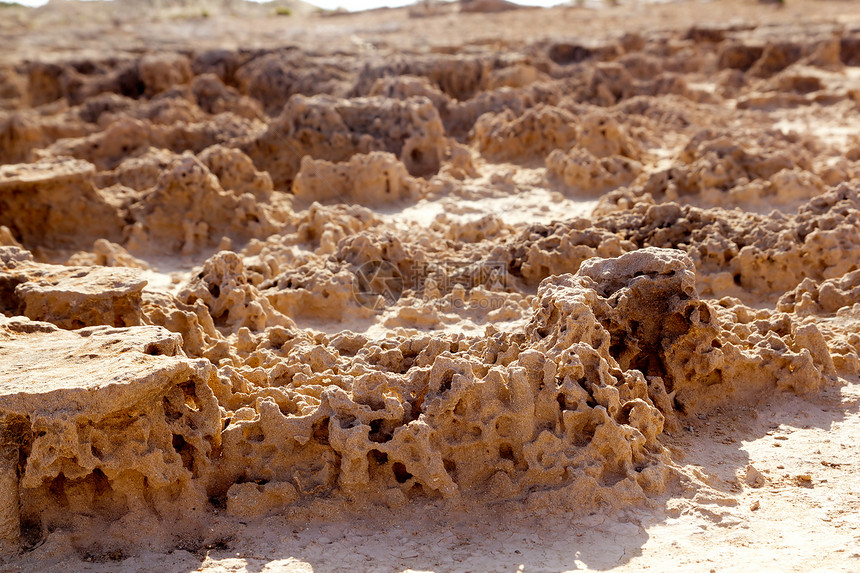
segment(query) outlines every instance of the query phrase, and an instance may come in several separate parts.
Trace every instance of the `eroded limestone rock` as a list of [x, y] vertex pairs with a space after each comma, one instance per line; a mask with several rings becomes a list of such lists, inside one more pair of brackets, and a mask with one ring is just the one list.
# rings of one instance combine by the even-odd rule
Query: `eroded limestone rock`
[[428, 175], [438, 171], [444, 152], [444, 130], [437, 110], [430, 101], [422, 97], [402, 101], [379, 98], [362, 98], [343, 100], [325, 96], [305, 97], [296, 95], [290, 98], [279, 117], [270, 124], [266, 132], [245, 147], [245, 151], [253, 160], [256, 166], [269, 172], [276, 188], [284, 189], [292, 182], [299, 170], [301, 161], [304, 156], [331, 161], [345, 161], [355, 154], [379, 150], [388, 151], [397, 155], [412, 175]]
[[410, 176], [405, 167], [393, 154], [381, 152], [373, 152], [366, 155], [356, 154], [347, 162], [336, 164], [323, 160], [315, 160], [306, 155], [302, 160], [302, 164], [293, 185], [293, 191], [296, 196], [306, 201], [325, 201], [333, 199], [341, 203], [355, 203], [371, 206], [380, 206], [412, 198], [416, 198], [420, 187], [419, 181]]
[[[839, 375], [860, 373], [857, 291], [859, 254], [858, 143], [839, 130], [799, 133], [811, 109], [823, 126], [854, 118], [857, 95], [841, 65], [858, 61], [852, 31], [810, 29], [807, 39], [770, 38], [765, 28], [727, 26], [596, 41], [547, 40], [521, 46], [473, 43], [456, 55], [439, 46], [416, 54], [365, 41], [335, 57], [287, 49], [185, 51], [68, 62], [28, 62], [0, 67], [0, 163], [0, 180], [0, 548], [10, 552], [48, 536], [88, 555], [144, 550], [143, 545], [206, 547], [208, 526], [276, 515], [314, 516], [427, 503], [462, 509], [476, 503], [578, 513], [628, 506], [673, 489], [675, 465], [662, 437], [693, 416], [780, 390], [813, 393]], [[603, 194], [592, 216], [570, 216], [579, 194]], [[164, 276], [145, 288], [132, 267], [163, 267]], [[395, 297], [358, 291], [395, 285]]]
[[489, 157], [499, 160], [526, 160], [544, 156], [556, 149], [566, 149], [574, 144], [579, 133], [576, 117], [565, 110], [548, 106], [540, 106], [527, 110], [519, 117], [509, 110], [496, 114], [486, 114], [481, 116], [475, 124], [474, 136], [482, 153]]
[[800, 325], [788, 316], [769, 312], [753, 313], [739, 304], [723, 301], [716, 307], [699, 299], [695, 284], [695, 268], [691, 259], [680, 251], [646, 248], [609, 260], [591, 259], [583, 263], [578, 274], [591, 279], [602, 304], [593, 311], [611, 336], [610, 347], [622, 370], [637, 369], [648, 377], [659, 377], [666, 390], [674, 396], [674, 406], [684, 413], [706, 410], [727, 399], [748, 399], [750, 395], [776, 387], [803, 392], [817, 391], [835, 371], [823, 335], [812, 325]]
[[[46, 323], [0, 316], [0, 403], [4, 459], [12, 456], [21, 472], [12, 480], [4, 464], [2, 500], [5, 505], [16, 497], [21, 508], [18, 527], [35, 528], [41, 537], [59, 529], [69, 530], [81, 549], [109, 550], [113, 547], [141, 547], [162, 542], [197, 526], [196, 519], [207, 507], [206, 483], [211, 470], [211, 457], [220, 444], [220, 413], [209, 385], [215, 370], [205, 361], [191, 361], [181, 356], [179, 337], [157, 327], [110, 328], [94, 327], [68, 332]], [[11, 514], [4, 514], [3, 539], [9, 544], [16, 534]]]
[[559, 150], [554, 150], [546, 157], [547, 170], [565, 183], [564, 184], [578, 192], [588, 194], [599, 194], [620, 186], [630, 184], [641, 171], [641, 165], [637, 162], [618, 155], [610, 157], [598, 158], [586, 149], [574, 148], [566, 153]]
[[860, 270], [854, 270], [838, 278], [828, 279], [819, 283], [811, 278], [806, 278], [793, 290], [785, 293], [778, 301], [778, 310], [785, 312], [793, 312], [800, 315], [814, 315], [823, 313], [830, 314], [835, 313], [841, 309], [851, 307], [860, 301]]
[[202, 270], [178, 295], [179, 301], [192, 306], [198, 299], [206, 305], [213, 320], [216, 325], [237, 329], [244, 327], [254, 330], [262, 330], [268, 326], [292, 324], [290, 320], [276, 311], [271, 305], [247, 279], [244, 273], [244, 266], [241, 259], [233, 252], [223, 251], [207, 260]]
[[92, 181], [94, 170], [92, 165], [83, 161], [68, 159], [52, 159], [29, 164], [5, 165], [0, 168], [0, 223], [10, 229], [13, 237], [26, 247], [73, 248], [88, 247], [99, 237], [118, 242], [123, 224], [119, 214], [94, 187]]
[[205, 149], [198, 157], [218, 179], [222, 188], [238, 195], [249, 193], [255, 196], [259, 200], [264, 200], [268, 198], [273, 189], [271, 178], [268, 173], [257, 171], [249, 157], [237, 149], [216, 145]]
[[23, 315], [33, 320], [49, 322], [65, 329], [75, 329], [89, 326], [106, 325], [119, 327], [141, 325], [141, 292], [147, 281], [141, 278], [138, 270], [120, 268], [94, 267], [70, 267], [35, 263], [23, 256], [24, 251], [8, 247], [0, 247], [0, 270], [3, 274], [0, 284], [0, 311], [10, 316]]
[[213, 244], [217, 245], [222, 237], [232, 235], [238, 237], [263, 236], [274, 231], [274, 226], [250, 192], [239, 195], [224, 191], [215, 176], [194, 156], [186, 154], [172, 163], [167, 171], [162, 173], [156, 186], [146, 192], [130, 209], [134, 222], [127, 247], [133, 252], [148, 252], [153, 249], [190, 254]]

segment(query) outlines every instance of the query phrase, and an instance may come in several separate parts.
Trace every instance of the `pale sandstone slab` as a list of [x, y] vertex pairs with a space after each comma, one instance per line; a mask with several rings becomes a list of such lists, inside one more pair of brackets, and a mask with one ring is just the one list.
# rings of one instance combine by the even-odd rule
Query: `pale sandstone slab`
[[94, 165], [85, 161], [61, 157], [53, 159], [45, 159], [35, 163], [0, 166], [0, 223], [10, 228], [18, 240], [26, 246], [34, 245], [59, 248], [89, 247], [98, 237], [119, 240], [123, 223], [116, 209], [110, 205], [93, 185]]
[[46, 321], [66, 329], [72, 329], [95, 325], [124, 326], [136, 326], [141, 324], [141, 310], [142, 291], [147, 282], [137, 269], [97, 267], [71, 267], [36, 263], [31, 260], [28, 253], [13, 247], [0, 247], [0, 269], [3, 273], [0, 283], [0, 290], [3, 294], [0, 304], [0, 312], [15, 315], [22, 315], [34, 320]]
[[132, 541], [132, 532], [124, 523], [139, 523], [136, 536], [159, 535], [157, 516], [173, 514], [176, 525], [206, 504], [204, 486], [211, 449], [220, 443], [220, 418], [217, 404], [208, 384], [215, 371], [206, 361], [191, 361], [180, 352], [181, 336], [155, 326], [120, 328], [100, 326], [69, 332], [48, 323], [0, 316], [0, 506], [6, 518], [0, 521], [0, 551], [15, 553], [20, 545], [21, 524], [37, 525], [43, 533], [72, 526], [85, 543], [95, 543], [103, 533]]

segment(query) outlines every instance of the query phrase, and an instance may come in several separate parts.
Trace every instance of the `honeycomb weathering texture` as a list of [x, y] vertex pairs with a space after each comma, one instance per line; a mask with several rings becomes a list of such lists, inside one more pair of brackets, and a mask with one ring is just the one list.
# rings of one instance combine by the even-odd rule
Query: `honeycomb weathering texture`
[[175, 520], [180, 523], [204, 512], [207, 500], [203, 484], [211, 456], [221, 443], [218, 406], [209, 384], [216, 371], [206, 360], [187, 360], [179, 349], [180, 337], [160, 327], [147, 326], [124, 328], [97, 326], [66, 333], [50, 323], [3, 317], [0, 323], [0, 354], [3, 358], [2, 381], [2, 434], [4, 438], [4, 472], [18, 472], [16, 484], [4, 479], [3, 507], [19, 507], [19, 521], [5, 520], [2, 533], [5, 543], [21, 542], [22, 528], [71, 529], [87, 543], [101, 535], [109, 535], [120, 543], [134, 544], [141, 534], [164, 536], [161, 520]]
[[[857, 33], [835, 23], [802, 35], [789, 25], [757, 28], [751, 24], [521, 42], [477, 40], [460, 51], [447, 46], [399, 51], [383, 42], [367, 46], [356, 31], [350, 49], [163, 47], [103, 56], [0, 59], [0, 547], [7, 558], [23, 551], [76, 551], [83, 556], [212, 545], [217, 531], [278, 515], [297, 521], [429, 506], [454, 512], [499, 507], [581, 515], [657, 503], [690, 488], [675, 438], [690, 422], [742, 405], [751, 409], [778, 390], [810, 397], [860, 372], [860, 212], [858, 139], [849, 133], [800, 128], [816, 117], [836, 125], [857, 119]], [[508, 2], [461, 2], [463, 16], [514, 10]], [[429, 4], [402, 12], [412, 19], [437, 17]]]
[[142, 298], [142, 290], [146, 283], [134, 269], [110, 269], [101, 266], [83, 267], [74, 267], [33, 263], [30, 253], [14, 247], [0, 247], [0, 262], [3, 266], [3, 297], [0, 301], [0, 309], [11, 315], [22, 315], [34, 320], [50, 322], [65, 329], [74, 329], [86, 326], [108, 325], [115, 326], [136, 326], [141, 324], [142, 317], [140, 309]]
[[[755, 312], [739, 303], [709, 303], [697, 297], [693, 260], [678, 250], [646, 248], [615, 258], [586, 260], [578, 273], [547, 278], [540, 286], [530, 321], [521, 329], [506, 333], [489, 327], [485, 338], [446, 335], [399, 336], [378, 342], [350, 332], [331, 337], [300, 332], [244, 280], [240, 259], [233, 253], [221, 253], [205, 264], [200, 283], [179, 292], [175, 314], [201, 300], [208, 328], [190, 310], [185, 324], [151, 312], [149, 320], [183, 332], [182, 338], [152, 325], [122, 329], [95, 326], [61, 337], [55, 325], [7, 318], [2, 354], [19, 382], [4, 390], [7, 423], [19, 433], [18, 451], [27, 468], [21, 478], [22, 522], [37, 520], [42, 528], [93, 526], [77, 514], [92, 504], [90, 519], [114, 519], [125, 513], [153, 521], [173, 518], [181, 494], [185, 511], [203, 511], [209, 500], [225, 497], [230, 514], [257, 518], [319, 496], [360, 504], [399, 507], [416, 499], [503, 501], [525, 497], [530, 506], [579, 511], [602, 504], [619, 508], [662, 492], [672, 483], [673, 463], [659, 439], [666, 422], [776, 387], [802, 392], [816, 391], [836, 371], [822, 335], [813, 325], [799, 325], [787, 315]], [[180, 348], [187, 336], [216, 346], [236, 332], [236, 339], [217, 371], [210, 361], [186, 359]], [[74, 382], [58, 391], [50, 363], [16, 371], [16, 356], [42, 349], [49, 354], [69, 348], [52, 366]], [[158, 357], [146, 361], [170, 365], [141, 372], [125, 365], [133, 352]], [[64, 456], [43, 441], [50, 439], [83, 445]], [[132, 403], [113, 404], [109, 389], [119, 384]], [[77, 403], [77, 425], [67, 421], [62, 404]], [[95, 393], [77, 385], [79, 375], [101, 390]], [[82, 505], [62, 503], [71, 490]], [[99, 361], [112, 363], [102, 372]]]

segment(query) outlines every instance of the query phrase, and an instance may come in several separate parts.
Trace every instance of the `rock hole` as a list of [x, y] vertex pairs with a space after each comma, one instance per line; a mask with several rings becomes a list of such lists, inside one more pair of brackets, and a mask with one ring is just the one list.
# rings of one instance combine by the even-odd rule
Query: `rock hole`
[[194, 412], [199, 411], [200, 407], [197, 398], [195, 384], [193, 381], [188, 381], [179, 385], [179, 387], [182, 391], [184, 396], [184, 405]]
[[68, 507], [68, 501], [65, 490], [67, 481], [65, 475], [61, 473], [53, 479], [52, 479], [48, 485], [48, 490], [56, 501], [56, 505], [60, 507]]
[[98, 496], [103, 496], [113, 490], [108, 479], [101, 469], [96, 468], [91, 475], [91, 478], [94, 485], [95, 493]]
[[415, 163], [420, 165], [423, 160], [423, 153], [420, 149], [416, 148], [411, 151], [410, 156], [411, 160]]
[[422, 412], [423, 405], [427, 392], [427, 388], [425, 387], [418, 396], [416, 396], [412, 405], [410, 416], [410, 422], [418, 419]]
[[690, 318], [695, 310], [694, 306], [688, 307], [683, 315], [676, 313], [664, 317], [664, 321], [661, 334], [664, 338], [673, 339], [688, 333], [690, 328]]
[[4, 276], [0, 276], [0, 312], [8, 312], [17, 315], [23, 312], [22, 304], [19, 298], [15, 293], [15, 289], [18, 285], [24, 283], [25, 279], [18, 277]]
[[629, 415], [632, 409], [635, 404], [632, 402], [628, 402], [623, 405], [618, 414], [616, 421], [620, 424], [625, 425], [629, 425], [630, 423]]
[[144, 353], [151, 356], [157, 356], [162, 355], [162, 352], [159, 343], [150, 343], [145, 346]]
[[211, 284], [207, 286], [207, 288], [210, 293], [214, 298], [218, 298], [220, 295], [220, 288], [218, 284]]
[[456, 472], [456, 464], [453, 460], [445, 459], [443, 461], [443, 466], [446, 472], [450, 474]]
[[641, 352], [631, 360], [630, 368], [638, 370], [647, 376], [659, 376], [663, 377], [665, 374], [660, 357], [656, 352]]
[[329, 445], [329, 418], [325, 417], [317, 421], [313, 424], [313, 431], [312, 438], [319, 443], [325, 445]]
[[209, 497], [209, 501], [210, 505], [215, 509], [220, 510], [226, 510], [227, 504], [227, 498], [226, 494]]
[[407, 471], [405, 465], [400, 462], [395, 462], [392, 466], [392, 468], [396, 481], [401, 484], [406, 482], [414, 476]]
[[174, 449], [180, 456], [184, 468], [193, 473], [193, 468], [194, 462], [193, 458], [194, 450], [193, 446], [187, 443], [183, 436], [178, 434], [173, 434], [172, 441], [172, 445]]
[[375, 449], [373, 449], [368, 452], [368, 460], [373, 463], [377, 465], [385, 465], [388, 461], [388, 455], [385, 453]]
[[703, 383], [706, 386], [710, 386], [722, 383], [722, 371], [718, 368], [711, 372], [704, 378]]
[[171, 421], [175, 421], [182, 417], [182, 413], [171, 403], [169, 399], [165, 396], [162, 400], [162, 406], [164, 410], [166, 418]]
[[42, 538], [42, 527], [40, 521], [22, 518], [21, 525], [20, 524], [22, 550], [27, 551], [35, 548], [40, 542]]
[[442, 379], [440, 384], [440, 388], [439, 392], [442, 393], [449, 391], [451, 389], [455, 372], [453, 370], [445, 373]]
[[511, 461], [515, 461], [515, 458], [512, 446], [506, 443], [504, 443], [499, 446], [499, 455], [502, 459], [506, 459]]
[[[231, 537], [224, 537], [204, 546], [204, 549], [207, 549], [219, 551], [226, 551], [232, 548], [231, 542], [232, 544], [233, 538]], [[226, 510], [226, 504], [225, 507]]]

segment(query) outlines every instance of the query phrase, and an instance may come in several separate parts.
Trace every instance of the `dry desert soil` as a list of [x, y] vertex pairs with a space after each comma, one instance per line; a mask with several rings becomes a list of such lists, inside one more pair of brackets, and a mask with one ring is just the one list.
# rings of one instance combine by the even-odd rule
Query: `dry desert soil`
[[859, 571], [860, 549], [860, 5], [845, 0], [576, 2], [550, 9], [524, 9], [496, 0], [468, 0], [353, 13], [321, 11], [297, 1], [253, 5], [236, 0], [76, 2], [55, 0], [40, 9], [0, 6], [0, 571], [266, 571]]

